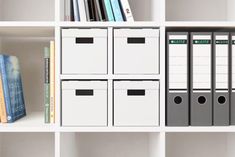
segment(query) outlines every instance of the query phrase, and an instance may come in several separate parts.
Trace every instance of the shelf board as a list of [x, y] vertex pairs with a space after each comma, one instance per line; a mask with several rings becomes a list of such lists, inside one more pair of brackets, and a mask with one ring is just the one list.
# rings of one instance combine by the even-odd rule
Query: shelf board
[[160, 127], [111, 127], [113, 126], [109, 127], [62, 127], [64, 126], [60, 127], [60, 132], [159, 132], [161, 131]]
[[29, 113], [26, 113], [28, 114], [24, 117], [18, 120], [13, 123], [0, 123], [0, 132], [53, 132], [56, 130], [54, 129], [55, 125], [53, 124], [45, 124], [44, 121], [44, 112], [33, 112]]
[[231, 27], [235, 27], [235, 22], [225, 21], [166, 21], [165, 24], [166, 27], [229, 27], [227, 28]]
[[164, 127], [164, 132], [235, 132], [235, 126], [208, 126], [202, 127], [192, 126], [189, 126], [185, 127]]
[[61, 22], [58, 24], [62, 27], [160, 27], [160, 23], [156, 22], [147, 21], [145, 22], [146, 21], [136, 22], [72, 22], [64, 21], [66, 22]]
[[109, 75], [66, 75], [62, 74], [61, 76], [60, 74], [60, 78], [61, 80], [72, 79], [89, 79], [87, 80], [92, 79], [161, 79], [161, 75], [160, 74], [158, 75], [111, 75], [113, 74]]

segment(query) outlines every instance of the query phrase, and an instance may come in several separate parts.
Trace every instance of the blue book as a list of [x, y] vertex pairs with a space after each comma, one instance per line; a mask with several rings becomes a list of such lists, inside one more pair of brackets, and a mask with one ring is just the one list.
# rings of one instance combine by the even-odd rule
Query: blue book
[[18, 58], [14, 56], [2, 55], [0, 55], [0, 70], [2, 77], [2, 82], [4, 95], [6, 107], [7, 115], [7, 121], [10, 123], [15, 121], [25, 116], [26, 114], [25, 103], [23, 93], [22, 81], [21, 78]]
[[115, 20], [116, 21], [124, 21], [122, 14], [121, 9], [119, 2], [119, 0], [110, 0], [113, 12]]
[[104, 11], [105, 9], [108, 19], [108, 21], [115, 21], [113, 14], [111, 5], [110, 0], [104, 0], [104, 4], [105, 8]]

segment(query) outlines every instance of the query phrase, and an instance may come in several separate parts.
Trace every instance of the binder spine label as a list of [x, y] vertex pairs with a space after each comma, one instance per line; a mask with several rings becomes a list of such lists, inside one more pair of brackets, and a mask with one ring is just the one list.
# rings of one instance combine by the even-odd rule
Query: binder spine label
[[223, 90], [228, 90], [228, 63], [229, 65], [228, 58], [229, 47], [228, 43], [229, 43], [228, 39], [228, 35], [216, 35], [215, 46], [215, 75], [216, 73], [215, 80], [216, 80], [215, 85], [215, 89], [218, 90], [218, 89]]
[[181, 89], [186, 90], [188, 81], [187, 78], [187, 70], [188, 65], [187, 60], [188, 60], [187, 51], [187, 35], [169, 35], [169, 89]]
[[211, 45], [211, 35], [194, 35], [193, 38], [193, 51], [192, 58], [193, 56], [192, 63], [192, 68], [193, 73], [192, 74], [193, 76], [192, 81], [193, 81], [192, 85], [193, 89], [211, 89], [211, 68], [212, 64]]

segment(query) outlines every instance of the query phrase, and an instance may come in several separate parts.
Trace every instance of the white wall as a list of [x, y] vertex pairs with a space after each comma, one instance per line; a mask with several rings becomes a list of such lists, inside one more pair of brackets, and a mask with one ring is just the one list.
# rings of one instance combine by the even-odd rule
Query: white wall
[[2, 137], [1, 144], [2, 142], [2, 154], [0, 154], [1, 157], [15, 157], [13, 156], [22, 157], [53, 157], [54, 155], [54, 134], [52, 133], [1, 133]]
[[227, 0], [227, 16], [228, 18], [227, 19], [231, 21], [235, 21], [235, 0]]
[[79, 157], [78, 152], [79, 151], [78, 138], [76, 133], [61, 133], [60, 137], [61, 137], [60, 149], [61, 157]]
[[20, 0], [20, 2], [19, 4], [19, 0], [1, 0], [3, 1], [3, 3], [0, 8], [0, 11], [1, 9], [3, 14], [2, 16], [2, 20], [6, 20], [11, 21], [15, 20], [28, 21], [26, 20], [35, 21], [45, 21], [54, 20], [54, 11], [55, 9], [54, 0]]
[[226, 157], [227, 151], [227, 134], [225, 133], [167, 133], [166, 149], [166, 153], [167, 157], [218, 157]]
[[191, 21], [195, 20], [196, 21], [203, 21], [207, 20], [210, 21], [214, 21], [227, 20], [227, 5], [226, 0], [166, 0], [166, 19], [174, 21], [178, 20], [182, 20], [182, 21], [186, 20]]

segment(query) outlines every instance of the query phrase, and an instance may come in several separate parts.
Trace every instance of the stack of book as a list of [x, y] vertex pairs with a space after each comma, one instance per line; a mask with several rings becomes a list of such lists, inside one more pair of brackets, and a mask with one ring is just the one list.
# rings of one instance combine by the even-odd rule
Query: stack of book
[[65, 0], [64, 7], [64, 17], [65, 21], [134, 21], [134, 20], [130, 7], [128, 0]]
[[55, 45], [54, 41], [50, 41], [50, 49], [49, 47], [45, 47], [44, 50], [44, 55], [45, 71], [45, 75], [44, 88], [45, 92], [44, 96], [45, 108], [45, 123], [54, 123], [55, 121]]
[[25, 102], [24, 99], [22, 83], [20, 71], [18, 58], [15, 56], [10, 56], [1, 54], [0, 57], [0, 118], [2, 123], [11, 123], [25, 116], [26, 116]]

